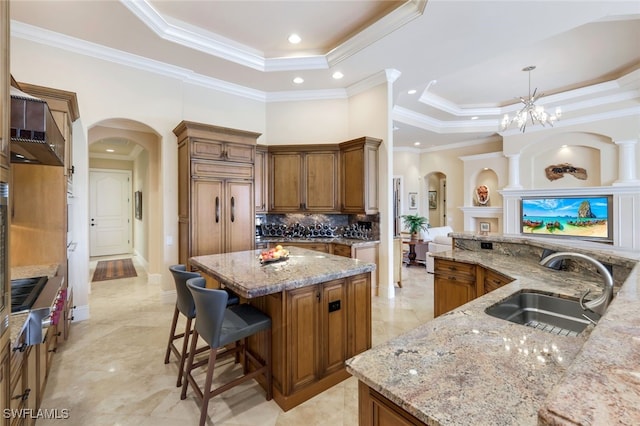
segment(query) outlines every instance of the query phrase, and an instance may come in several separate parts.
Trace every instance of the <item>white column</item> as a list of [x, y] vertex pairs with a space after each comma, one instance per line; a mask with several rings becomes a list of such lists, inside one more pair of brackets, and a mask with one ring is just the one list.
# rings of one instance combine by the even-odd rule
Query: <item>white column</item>
[[619, 160], [618, 171], [618, 179], [612, 185], [639, 185], [640, 183], [637, 177], [636, 162], [636, 149], [637, 141], [632, 140], [630, 141], [615, 141], [615, 144], [618, 145]]
[[509, 159], [509, 180], [508, 178], [509, 183], [506, 189], [521, 189], [522, 187], [519, 181], [520, 170], [519, 169], [519, 162], [520, 154], [513, 154], [505, 156]]

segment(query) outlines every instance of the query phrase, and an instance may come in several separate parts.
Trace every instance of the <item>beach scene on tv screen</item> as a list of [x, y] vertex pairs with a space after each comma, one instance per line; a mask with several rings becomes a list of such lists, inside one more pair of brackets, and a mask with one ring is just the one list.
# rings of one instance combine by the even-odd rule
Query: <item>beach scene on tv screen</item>
[[608, 197], [586, 197], [584, 198], [550, 198], [522, 199], [522, 232], [526, 233], [565, 236], [571, 236], [595, 238], [608, 238]]

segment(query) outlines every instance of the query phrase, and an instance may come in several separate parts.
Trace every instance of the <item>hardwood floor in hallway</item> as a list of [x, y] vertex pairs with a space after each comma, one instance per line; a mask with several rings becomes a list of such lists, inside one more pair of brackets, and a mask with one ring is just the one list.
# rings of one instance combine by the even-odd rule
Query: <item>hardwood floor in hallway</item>
[[[134, 257], [138, 277], [91, 283], [90, 320], [72, 324], [70, 340], [58, 348], [41, 407], [45, 409], [68, 409], [70, 417], [66, 420], [38, 419], [37, 425], [99, 426], [104, 425], [168, 426], [197, 424], [199, 409], [190, 388], [186, 400], [180, 400], [180, 389], [175, 386], [178, 367], [174, 355], [167, 366], [163, 362], [174, 305], [162, 304], [159, 288], [147, 283], [147, 274]], [[209, 423], [221, 426], [266, 426], [311, 425], [357, 426], [357, 379], [350, 378], [286, 413], [273, 401], [266, 401], [263, 390], [253, 381], [230, 390], [212, 399], [209, 408]], [[403, 288], [395, 287], [395, 298], [372, 297], [372, 338], [374, 347], [433, 318], [433, 276], [422, 266], [402, 267]], [[229, 362], [216, 367], [216, 377], [225, 377], [236, 367]], [[92, 259], [90, 270], [92, 275], [98, 259]]]

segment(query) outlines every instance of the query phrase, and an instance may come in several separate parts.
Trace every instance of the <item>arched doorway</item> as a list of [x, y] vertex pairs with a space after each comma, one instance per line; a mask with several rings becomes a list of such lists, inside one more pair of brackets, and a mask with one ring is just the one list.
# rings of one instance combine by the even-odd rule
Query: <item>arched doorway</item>
[[139, 192], [142, 207], [140, 218], [133, 217], [133, 209], [131, 207], [133, 251], [148, 272], [149, 282], [160, 283], [162, 263], [163, 233], [161, 162], [161, 140], [157, 132], [145, 124], [125, 119], [110, 119], [99, 122], [88, 131], [89, 159], [90, 169], [130, 169], [132, 178], [131, 189], [132, 193]]

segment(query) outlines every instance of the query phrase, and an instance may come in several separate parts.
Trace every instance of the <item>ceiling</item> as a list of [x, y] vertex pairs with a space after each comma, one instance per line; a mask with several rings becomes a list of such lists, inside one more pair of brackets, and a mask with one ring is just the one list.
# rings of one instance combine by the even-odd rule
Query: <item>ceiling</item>
[[[432, 150], [479, 143], [495, 137], [502, 114], [519, 110], [519, 96], [528, 96], [529, 75], [521, 69], [532, 64], [537, 67], [531, 74], [531, 89], [537, 88], [546, 95], [539, 101], [549, 109], [562, 106], [563, 116], [557, 126], [593, 119], [598, 114], [636, 108], [640, 102], [640, 1], [461, 1], [455, 0], [367, 1], [363, 0], [241, 1], [196, 1], [152, 0], [126, 1], [49, 0], [43, 1], [11, 1], [12, 37], [32, 38], [67, 50], [90, 48], [94, 55], [124, 61], [136, 57], [136, 65], [184, 77], [238, 95], [271, 102], [345, 97], [391, 78], [393, 82], [394, 147]], [[286, 40], [291, 33], [298, 33], [303, 40], [295, 46]], [[345, 76], [338, 80], [331, 77], [336, 70]], [[298, 85], [292, 80], [301, 76], [305, 81]]]

